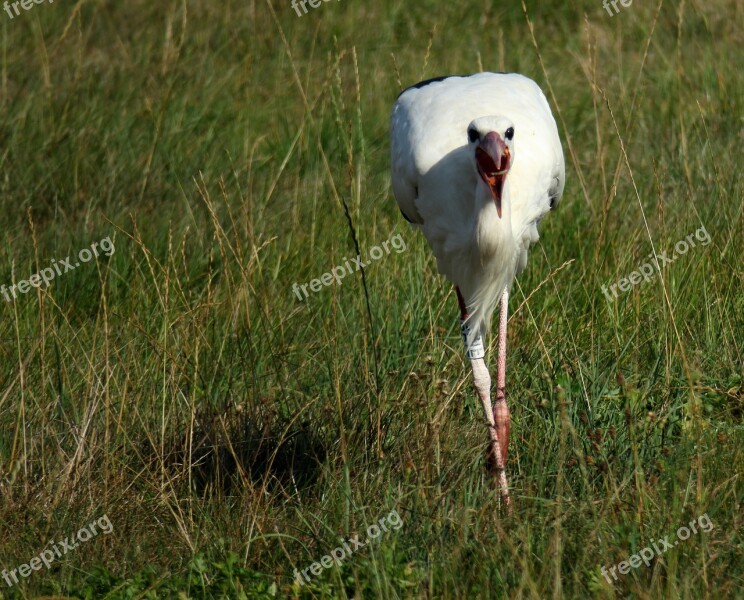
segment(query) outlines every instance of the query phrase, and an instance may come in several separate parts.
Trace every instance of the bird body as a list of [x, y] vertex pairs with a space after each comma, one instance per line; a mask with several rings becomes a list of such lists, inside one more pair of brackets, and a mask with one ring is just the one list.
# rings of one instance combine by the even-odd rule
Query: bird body
[[[419, 83], [400, 93], [391, 113], [391, 168], [393, 193], [405, 218], [423, 232], [435, 256], [438, 270], [455, 285], [461, 314], [463, 336], [472, 368], [475, 387], [483, 408], [490, 437], [489, 464], [494, 468], [506, 509], [511, 510], [506, 468], [510, 423], [505, 387], [508, 298], [514, 276], [526, 267], [528, 247], [538, 239], [537, 226], [546, 213], [557, 205], [563, 192], [565, 177], [564, 159], [558, 131], [546, 99], [535, 82], [519, 74], [480, 73], [466, 77], [444, 77]], [[498, 373], [495, 405], [491, 401], [491, 378], [485, 363], [483, 339], [499, 300], [501, 305], [498, 341]]]
[[[418, 84], [401, 93], [393, 108], [391, 118], [391, 158], [393, 191], [403, 215], [423, 232], [436, 258], [439, 271], [458, 287], [467, 303], [471, 331], [485, 333], [502, 292], [510, 287], [516, 274], [526, 267], [528, 246], [538, 240], [537, 225], [545, 214], [556, 205], [563, 191], [565, 176], [563, 155], [556, 125], [546, 99], [535, 81], [518, 74], [481, 73], [465, 77], [452, 76]], [[489, 124], [513, 127], [514, 134], [511, 163], [502, 191], [503, 215], [499, 215], [488, 188], [480, 180], [467, 134], [468, 127], [473, 122], [480, 123], [480, 129], [487, 130]]]

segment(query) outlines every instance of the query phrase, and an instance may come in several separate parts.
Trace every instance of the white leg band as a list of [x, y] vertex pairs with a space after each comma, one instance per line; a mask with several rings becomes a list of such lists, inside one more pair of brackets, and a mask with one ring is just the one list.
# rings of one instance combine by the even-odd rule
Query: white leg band
[[[469, 323], [468, 323], [461, 319], [461, 332], [467, 353], [469, 359], [480, 359], [485, 357], [485, 351], [483, 341], [480, 332], [473, 340]], [[468, 345], [468, 339], [472, 339], [470, 345]]]

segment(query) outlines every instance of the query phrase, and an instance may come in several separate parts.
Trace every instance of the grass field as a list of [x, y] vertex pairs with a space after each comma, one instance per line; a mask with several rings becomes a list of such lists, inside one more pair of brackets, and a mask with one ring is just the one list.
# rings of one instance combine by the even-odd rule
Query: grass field
[[[0, 580], [0, 598], [148, 598], [744, 598], [744, 485], [743, 282], [744, 6], [740, 0], [635, 2], [610, 17], [599, 0], [571, 2], [330, 1], [298, 17], [288, 0], [123, 2], [82, 0], [31, 5], [12, 17], [1, 9], [0, 128], [0, 281], [18, 297], [0, 298], [0, 571], [19, 573]], [[486, 432], [459, 336], [457, 303], [450, 285], [440, 277], [424, 239], [401, 218], [389, 187], [389, 111], [400, 89], [428, 77], [481, 70], [523, 72], [543, 86], [559, 125], [568, 169], [563, 203], [541, 225], [541, 240], [512, 291], [507, 388], [513, 417], [509, 463], [515, 514], [505, 516], [485, 467]], [[710, 235], [656, 275], [609, 300], [602, 290], [646, 264], [650, 252], [668, 252], [702, 227]], [[405, 243], [352, 276], [299, 300], [292, 284], [304, 284], [395, 236]], [[388, 531], [300, 585], [295, 576], [386, 517]], [[661, 552], [615, 579], [602, 574], [655, 542]], [[58, 544], [93, 521], [99, 529], [65, 554]], [[677, 529], [695, 520], [712, 524], [682, 540]], [[31, 277], [56, 266], [52, 281], [42, 291]], [[31, 560], [57, 545], [49, 567]]]

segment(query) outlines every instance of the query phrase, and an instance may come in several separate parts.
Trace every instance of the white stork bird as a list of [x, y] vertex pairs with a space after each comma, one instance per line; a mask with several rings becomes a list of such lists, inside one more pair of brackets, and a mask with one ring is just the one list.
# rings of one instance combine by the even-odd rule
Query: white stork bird
[[[511, 509], [505, 468], [509, 436], [510, 418], [505, 395], [506, 338], [508, 294], [515, 275], [526, 267], [528, 246], [538, 240], [537, 225], [548, 211], [555, 208], [561, 197], [565, 181], [564, 158], [556, 124], [545, 96], [535, 82], [519, 74], [480, 73], [465, 77], [451, 76], [423, 81], [401, 92], [393, 108], [391, 118], [392, 189], [403, 216], [424, 234], [436, 258], [438, 270], [454, 284], [461, 312], [463, 337], [472, 367], [475, 387], [483, 407], [490, 434], [489, 464], [494, 468], [505, 504]], [[499, 335], [498, 375], [495, 407], [491, 402], [491, 378], [484, 361], [484, 337], [499, 299], [501, 303]]]

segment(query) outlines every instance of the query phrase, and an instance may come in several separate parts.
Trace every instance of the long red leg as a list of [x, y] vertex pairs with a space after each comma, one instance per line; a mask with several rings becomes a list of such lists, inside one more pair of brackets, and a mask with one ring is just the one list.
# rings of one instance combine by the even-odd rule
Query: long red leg
[[[511, 514], [512, 510], [505, 467], [505, 455], [502, 449], [506, 447], [500, 441], [498, 429], [498, 423], [495, 418], [490, 396], [491, 378], [485, 363], [483, 345], [479, 335], [477, 341], [467, 348], [467, 338], [468, 326], [464, 323], [468, 316], [466, 303], [458, 287], [456, 289], [462, 320], [462, 331], [473, 373], [473, 378], [477, 393], [482, 405], [488, 428], [490, 441], [489, 456], [490, 456], [489, 465], [495, 472], [503, 501], [508, 513]], [[508, 443], [508, 407], [507, 410], [507, 421], [506, 434]], [[500, 379], [503, 370], [499, 370]], [[504, 412], [499, 408], [499, 415]], [[501, 387], [503, 393], [504, 386], [502, 382]], [[503, 399], [501, 405], [505, 406]]]
[[505, 386], [506, 376], [506, 353], [507, 337], [508, 303], [509, 291], [505, 288], [501, 300], [498, 345], [498, 369], [497, 378], [496, 401], [494, 407], [494, 416], [497, 435], [500, 442], [501, 453], [505, 465], [507, 460], [510, 426], [510, 412], [506, 400]]

